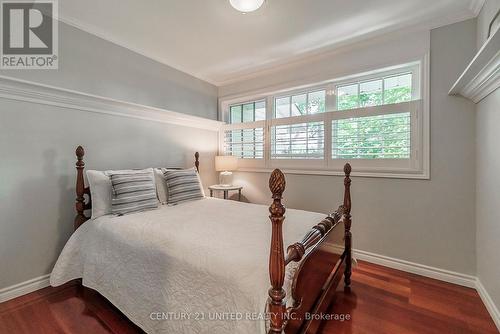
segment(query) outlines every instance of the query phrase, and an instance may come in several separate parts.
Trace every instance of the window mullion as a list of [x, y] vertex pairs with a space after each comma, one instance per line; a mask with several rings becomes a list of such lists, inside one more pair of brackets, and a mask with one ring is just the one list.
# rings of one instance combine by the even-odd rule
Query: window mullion
[[[289, 135], [289, 147], [288, 145], [289, 154], [291, 154], [292, 146], [292, 125], [290, 125], [288, 129]], [[290, 118], [292, 116], [291, 107], [291, 102], [292, 100], [291, 96], [287, 99], [289, 99], [289, 114]]]
[[[252, 132], [253, 134], [253, 157], [255, 160], [256, 156], [256, 131], [254, 128]], [[253, 122], [255, 122], [256, 104], [257, 103], [253, 102]]]
[[[244, 129], [240, 130], [241, 136], [241, 158], [244, 158]], [[241, 107], [241, 122], [243, 125], [243, 115], [244, 111], [243, 108], [243, 104]]]
[[270, 167], [271, 147], [271, 139], [272, 133], [271, 129], [273, 116], [275, 112], [274, 99], [273, 95], [266, 98], [266, 119], [264, 129], [264, 162], [266, 167]]
[[324, 151], [324, 157], [325, 161], [324, 163], [326, 167], [328, 167], [332, 158], [332, 122], [331, 113], [325, 113], [324, 116]]
[[382, 84], [382, 90], [381, 92], [382, 96], [382, 105], [386, 104], [385, 103], [385, 78], [381, 78]]
[[310, 114], [309, 105], [309, 93], [304, 94], [306, 95], [306, 102], [305, 107], [306, 115], [309, 115]]
[[361, 103], [360, 102], [361, 98], [360, 93], [361, 93], [360, 89], [360, 85], [359, 83], [355, 84], [357, 85], [357, 107], [359, 108], [361, 107]]

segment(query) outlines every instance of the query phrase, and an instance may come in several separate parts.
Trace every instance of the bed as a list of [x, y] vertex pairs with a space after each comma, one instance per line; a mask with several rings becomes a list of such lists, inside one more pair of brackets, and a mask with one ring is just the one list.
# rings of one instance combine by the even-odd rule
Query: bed
[[[50, 277], [51, 285], [57, 286], [75, 279], [82, 279], [83, 286], [96, 290], [118, 308], [132, 321], [148, 333], [315, 333], [320, 323], [307, 315], [325, 312], [342, 277], [347, 288], [350, 284], [351, 266], [350, 166], [345, 166], [344, 202], [335, 212], [327, 216], [320, 213], [287, 209], [285, 222], [285, 209], [281, 202], [285, 186], [284, 176], [278, 169], [272, 173], [269, 183], [273, 201], [269, 209], [265, 206], [210, 198], [205, 198], [173, 206], [163, 205], [158, 209], [122, 216], [107, 215], [90, 221], [85, 215], [91, 204], [89, 188], [84, 186], [84, 150], [80, 146], [77, 150], [77, 191], [75, 231], [63, 250]], [[199, 154], [195, 153], [195, 166], [199, 171]], [[284, 244], [290, 245], [285, 252]]]

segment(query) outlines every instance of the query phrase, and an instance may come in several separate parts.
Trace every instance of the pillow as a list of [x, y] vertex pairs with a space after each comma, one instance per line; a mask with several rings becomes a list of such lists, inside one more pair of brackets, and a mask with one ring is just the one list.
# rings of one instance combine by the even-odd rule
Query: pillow
[[[205, 197], [204, 187], [203, 186], [199, 172], [196, 171], [197, 176], [199, 184], [200, 189], [203, 197]], [[195, 168], [192, 169], [195, 170]]]
[[156, 188], [158, 198], [161, 204], [167, 204], [168, 198], [168, 191], [165, 177], [164, 176], [162, 169], [156, 168], [154, 169]]
[[[177, 170], [177, 171], [182, 170], [184, 169], [175, 169], [161, 168], [162, 174], [162, 179], [165, 183], [164, 182], [165, 188], [165, 192], [167, 200], [168, 200], [168, 189], [164, 173], [167, 171]], [[185, 169], [186, 170], [191, 170], [196, 172], [198, 180], [202, 194], [203, 197], [205, 197], [204, 187], [203, 186], [200, 175], [194, 166], [193, 168]]]
[[87, 170], [86, 173], [90, 189], [92, 202], [91, 219], [95, 219], [108, 214], [112, 214], [112, 185], [110, 177], [111, 174], [138, 173], [150, 171], [150, 169], [145, 169], [143, 170], [113, 170], [105, 171]]
[[168, 191], [168, 204], [174, 205], [182, 202], [199, 199], [204, 197], [200, 180], [197, 171], [194, 169], [187, 169], [185, 170], [165, 170], [164, 175], [166, 180]]
[[104, 215], [111, 214], [112, 185], [109, 177], [104, 172], [100, 171], [91, 170], [87, 170], [86, 173], [90, 189], [92, 203], [91, 214], [91, 219], [95, 219]]
[[149, 169], [149, 170], [141, 172], [122, 173], [110, 174], [113, 191], [113, 195], [111, 203], [111, 210], [113, 214], [121, 215], [143, 211], [149, 209], [153, 209], [158, 207], [158, 199], [157, 197], [153, 169]]

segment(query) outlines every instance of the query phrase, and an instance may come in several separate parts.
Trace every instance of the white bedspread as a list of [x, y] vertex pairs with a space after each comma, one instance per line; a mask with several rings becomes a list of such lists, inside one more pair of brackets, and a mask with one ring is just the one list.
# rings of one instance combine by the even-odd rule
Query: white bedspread
[[[269, 286], [268, 261], [271, 232], [268, 208], [264, 206], [207, 198], [170, 207], [164, 206], [160, 209], [120, 217], [104, 216], [84, 224], [72, 236], [61, 253], [50, 278], [51, 286], [57, 286], [75, 278], [83, 278], [83, 285], [96, 290], [108, 299], [131, 320], [148, 333], [264, 333], [263, 321], [245, 319], [263, 314]], [[324, 214], [288, 209], [284, 226], [285, 246], [300, 240], [310, 228], [324, 218]], [[233, 317], [237, 320], [225, 319], [220, 321], [220, 317]]]

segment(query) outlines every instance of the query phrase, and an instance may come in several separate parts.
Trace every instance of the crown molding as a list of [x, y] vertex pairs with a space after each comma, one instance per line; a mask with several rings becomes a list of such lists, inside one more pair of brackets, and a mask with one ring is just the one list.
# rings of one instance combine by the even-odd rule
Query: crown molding
[[133, 103], [76, 91], [33, 82], [0, 75], [0, 98], [47, 105], [59, 107], [74, 110], [143, 120], [164, 123], [173, 124], [187, 127], [218, 131], [223, 124], [222, 122], [150, 106]]
[[313, 61], [319, 57], [326, 57], [331, 56], [342, 50], [353, 48], [360, 44], [369, 43], [371, 39], [381, 37], [395, 33], [408, 33], [420, 30], [429, 30], [469, 19], [477, 16], [485, 0], [471, 0], [470, 5], [462, 10], [451, 14], [438, 20], [424, 20], [418, 23], [405, 26], [404, 23], [396, 24], [386, 29], [378, 30], [337, 41], [337, 42], [323, 48], [302, 54], [271, 62], [255, 63], [251, 67], [238, 71], [216, 76], [204, 75], [189, 69], [183, 66], [164, 59], [158, 56], [140, 49], [120, 40], [108, 33], [74, 18], [62, 13], [59, 14], [59, 21], [80, 30], [84, 31], [121, 47], [187, 74], [194, 77], [219, 87], [224, 86], [267, 75], [279, 72], [295, 66]]
[[461, 95], [470, 99], [475, 103], [478, 103], [484, 98], [493, 92], [500, 87], [500, 51], [490, 63], [486, 65], [480, 73], [468, 84], [463, 88], [460, 94]]
[[462, 74], [449, 91], [449, 95], [461, 95], [477, 103], [494, 91], [500, 87], [500, 29], [498, 29], [486, 42], [473, 59]]
[[227, 86], [254, 79], [275, 74], [327, 58], [332, 58], [339, 53], [352, 52], [358, 48], [372, 44], [376, 41], [381, 42], [395, 38], [395, 36], [404, 36], [412, 33], [416, 33], [425, 31], [429, 32], [434, 29], [467, 20], [475, 17], [472, 10], [468, 9], [443, 18], [438, 23], [432, 20], [428, 21], [423, 21], [419, 23], [407, 26], [397, 26], [381, 31], [376, 31], [360, 36], [354, 37], [341, 41], [323, 49], [309, 52], [305, 54], [294, 57], [282, 62], [279, 61], [252, 68], [229, 74], [226, 79], [215, 81], [215, 84], [220, 87]]

